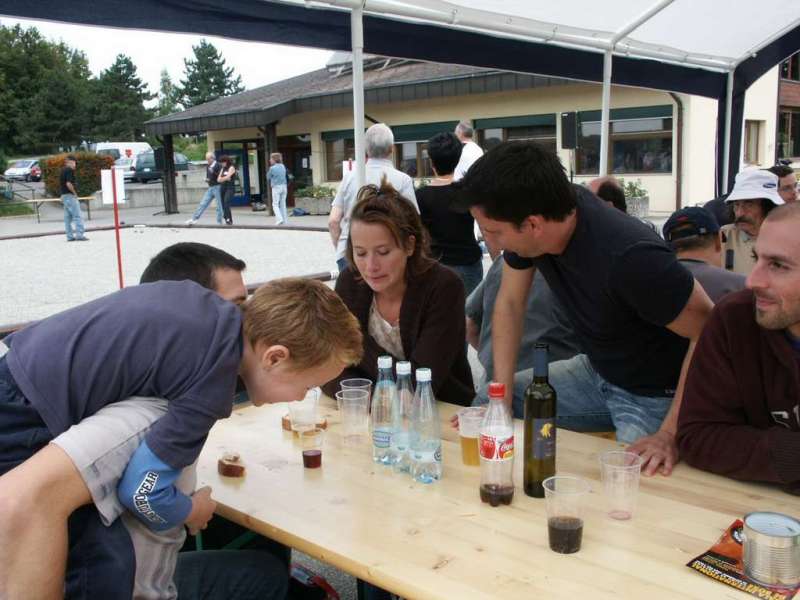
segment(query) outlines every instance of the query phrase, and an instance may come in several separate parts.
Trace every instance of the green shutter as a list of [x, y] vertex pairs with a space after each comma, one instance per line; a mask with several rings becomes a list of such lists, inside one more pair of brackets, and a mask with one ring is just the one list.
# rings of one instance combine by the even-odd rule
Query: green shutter
[[458, 121], [443, 122], [427, 123], [407, 125], [398, 125], [390, 126], [392, 130], [396, 142], [426, 141], [438, 133], [454, 131]]
[[322, 131], [321, 135], [323, 142], [331, 141], [335, 141], [345, 139], [354, 139], [354, 129], [348, 129], [344, 130], [327, 131], [323, 132]]
[[[665, 118], [673, 116], [673, 104], [663, 105], [638, 107], [610, 109], [610, 120], [640, 119], [651, 118]], [[594, 110], [592, 111], [580, 111], [577, 119], [581, 122], [592, 122], [601, 120], [601, 110]]]
[[556, 116], [553, 112], [548, 114], [528, 115], [479, 119], [474, 120], [474, 129], [504, 128], [528, 126], [556, 125]]

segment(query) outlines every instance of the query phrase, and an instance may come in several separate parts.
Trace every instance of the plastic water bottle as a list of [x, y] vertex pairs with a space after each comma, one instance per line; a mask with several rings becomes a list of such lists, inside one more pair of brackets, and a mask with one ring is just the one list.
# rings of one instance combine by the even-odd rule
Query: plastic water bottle
[[431, 371], [427, 368], [416, 369], [417, 388], [414, 398], [410, 434], [411, 462], [411, 475], [417, 481], [423, 483], [431, 483], [439, 480], [442, 475], [441, 435], [438, 408], [433, 392], [431, 382]]
[[392, 440], [392, 448], [398, 460], [394, 465], [396, 472], [410, 472], [409, 438], [414, 400], [414, 388], [411, 376], [411, 362], [396, 362], [398, 401], [398, 408], [395, 412], [394, 434]]
[[398, 407], [397, 389], [392, 372], [392, 356], [385, 355], [378, 358], [378, 377], [372, 399], [371, 408], [371, 417], [373, 448], [373, 460], [378, 463], [386, 465], [393, 465], [397, 460], [396, 455], [392, 447], [392, 441], [396, 421], [395, 412]]
[[505, 385], [501, 383], [491, 382], [488, 389], [490, 402], [481, 429], [479, 441], [479, 450], [481, 466], [481, 477], [480, 494], [481, 500], [495, 507], [501, 504], [507, 505], [511, 503], [514, 495], [513, 470], [514, 458], [514, 428], [510, 411], [504, 402]]

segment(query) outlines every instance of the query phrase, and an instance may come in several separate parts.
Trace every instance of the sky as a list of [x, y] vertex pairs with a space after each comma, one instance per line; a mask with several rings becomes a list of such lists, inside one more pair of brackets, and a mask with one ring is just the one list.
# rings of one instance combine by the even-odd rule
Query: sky
[[[87, 58], [92, 74], [97, 75], [112, 64], [117, 54], [123, 53], [131, 57], [141, 79], [148, 84], [151, 93], [158, 92], [161, 70], [166, 68], [175, 84], [183, 77], [184, 67], [183, 58], [193, 58], [192, 45], [198, 45], [202, 37], [197, 35], [93, 27], [43, 21], [14, 19], [2, 17], [0, 23], [7, 27], [19, 24], [24, 27], [35, 26], [45, 38], [55, 41], [63, 40], [70, 47], [83, 51]], [[323, 67], [331, 55], [331, 51], [273, 44], [238, 41], [208, 36], [207, 38], [225, 58], [227, 66], [233, 66], [236, 73], [242, 76], [243, 83], [248, 90]]]

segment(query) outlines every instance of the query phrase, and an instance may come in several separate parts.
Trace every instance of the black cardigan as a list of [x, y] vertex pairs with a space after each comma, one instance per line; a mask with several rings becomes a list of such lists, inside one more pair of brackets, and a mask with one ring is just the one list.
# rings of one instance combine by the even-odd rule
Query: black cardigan
[[[470, 367], [467, 359], [465, 336], [465, 294], [462, 281], [454, 271], [435, 263], [427, 271], [409, 280], [400, 310], [400, 328], [402, 344], [406, 359], [412, 363], [412, 377], [416, 368], [426, 367], [431, 369], [434, 394], [438, 400], [466, 406], [470, 405], [475, 395]], [[339, 276], [335, 288], [349, 309], [359, 319], [364, 337], [364, 355], [358, 366], [346, 368], [341, 375], [323, 386], [325, 393], [332, 397], [338, 389], [341, 380], [354, 377], [366, 377], [374, 382], [377, 378], [377, 356], [388, 354], [368, 332], [369, 313], [374, 293], [363, 280], [357, 279], [352, 268], [348, 267]]]

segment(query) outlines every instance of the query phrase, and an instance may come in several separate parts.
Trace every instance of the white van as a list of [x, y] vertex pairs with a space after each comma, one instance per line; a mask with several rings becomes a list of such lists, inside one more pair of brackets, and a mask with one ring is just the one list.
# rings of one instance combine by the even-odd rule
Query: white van
[[149, 143], [145, 142], [103, 142], [90, 145], [90, 149], [98, 154], [104, 154], [110, 156], [116, 160], [122, 158], [134, 158], [139, 154], [143, 152], [152, 152], [153, 150]]

